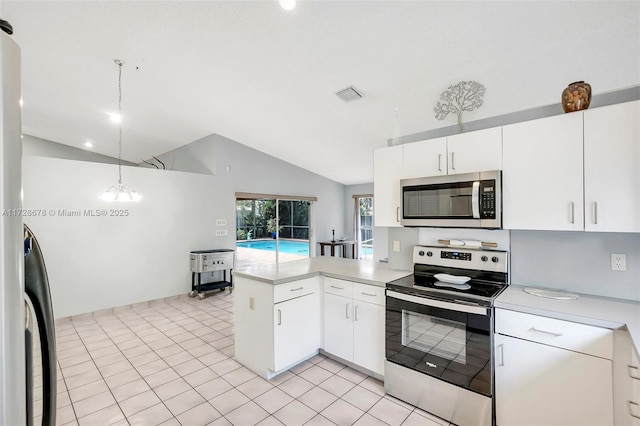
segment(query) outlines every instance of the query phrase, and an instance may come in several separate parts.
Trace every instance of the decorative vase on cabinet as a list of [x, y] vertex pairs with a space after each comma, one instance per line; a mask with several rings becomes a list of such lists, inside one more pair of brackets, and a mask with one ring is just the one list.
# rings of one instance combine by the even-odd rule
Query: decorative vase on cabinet
[[591, 99], [591, 86], [583, 81], [579, 81], [570, 84], [563, 90], [561, 103], [565, 113], [578, 111], [586, 109], [589, 107]]

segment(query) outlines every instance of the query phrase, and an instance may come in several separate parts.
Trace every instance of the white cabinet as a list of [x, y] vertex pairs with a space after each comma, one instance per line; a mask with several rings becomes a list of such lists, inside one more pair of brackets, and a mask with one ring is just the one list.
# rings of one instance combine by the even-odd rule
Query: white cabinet
[[384, 375], [384, 333], [385, 301], [384, 288], [365, 284], [324, 277], [324, 350], [329, 353], [379, 374]]
[[325, 290], [323, 305], [324, 303], [324, 345], [323, 349], [327, 352], [344, 359], [352, 361], [354, 349], [353, 346], [353, 320], [352, 316], [353, 304], [353, 299], [328, 293]]
[[304, 359], [316, 351], [318, 347], [319, 311], [318, 292], [274, 304], [274, 322], [273, 326], [274, 332], [274, 371], [280, 371]]
[[299, 362], [317, 353], [321, 343], [320, 322], [319, 278], [318, 276], [282, 284], [275, 284], [235, 276], [234, 292], [235, 326], [235, 359], [239, 362], [259, 375], [268, 379]]
[[397, 227], [401, 226], [400, 219], [401, 194], [400, 193], [400, 180], [402, 176], [402, 155], [403, 145], [398, 145], [380, 149], [374, 150], [374, 216], [375, 226], [386, 227]]
[[612, 381], [612, 334], [611, 330], [531, 315], [496, 309], [495, 330], [495, 388], [496, 424], [500, 426], [521, 425], [605, 426], [613, 424]]
[[613, 363], [614, 409], [614, 424], [622, 426], [640, 426], [640, 360], [634, 346], [631, 336], [626, 328], [613, 331], [615, 335], [614, 339], [615, 347]]
[[406, 144], [403, 147], [403, 167], [402, 178], [418, 178], [430, 176], [447, 175], [447, 137], [443, 137], [433, 139], [420, 141]]
[[416, 178], [441, 175], [467, 173], [502, 169], [502, 132], [501, 127], [487, 129], [440, 138], [415, 142], [404, 145], [403, 160], [403, 178]]
[[[384, 352], [385, 336], [384, 332], [385, 328], [385, 306], [356, 299], [354, 299], [354, 308], [353, 359], [354, 363], [379, 374], [384, 376], [384, 362], [385, 356]], [[384, 288], [378, 291], [384, 292]]]
[[583, 112], [576, 112], [567, 114], [505, 126], [502, 128], [503, 142], [503, 228], [508, 229], [549, 230], [583, 230]]
[[584, 112], [584, 150], [585, 228], [588, 231], [615, 232], [640, 232], [640, 100], [588, 110]]

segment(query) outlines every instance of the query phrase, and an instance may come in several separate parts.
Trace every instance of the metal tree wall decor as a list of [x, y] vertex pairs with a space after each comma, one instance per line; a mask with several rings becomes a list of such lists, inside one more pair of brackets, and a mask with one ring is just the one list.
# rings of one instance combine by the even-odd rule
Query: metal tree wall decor
[[483, 97], [486, 90], [483, 85], [475, 81], [462, 81], [457, 84], [450, 86], [441, 94], [440, 99], [434, 109], [436, 114], [435, 116], [438, 120], [442, 120], [450, 113], [457, 115], [459, 128], [462, 132], [462, 113], [465, 111], [471, 111], [483, 105]]

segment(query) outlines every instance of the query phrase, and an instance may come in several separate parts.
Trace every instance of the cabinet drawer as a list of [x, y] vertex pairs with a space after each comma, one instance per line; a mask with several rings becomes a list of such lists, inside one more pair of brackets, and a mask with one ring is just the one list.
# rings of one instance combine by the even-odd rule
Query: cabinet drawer
[[284, 301], [298, 297], [318, 292], [318, 278], [316, 277], [300, 280], [299, 280], [274, 286], [274, 303], [278, 303]]
[[327, 293], [345, 297], [352, 298], [353, 294], [353, 287], [354, 283], [349, 281], [341, 280], [329, 277], [323, 277], [323, 282], [324, 292]]
[[385, 306], [385, 287], [381, 287], [359, 283], [353, 283], [353, 298], [356, 300], [367, 302], [383, 306]]
[[583, 353], [608, 359], [612, 359], [613, 345], [613, 330], [555, 319], [501, 309], [496, 309], [495, 326], [496, 333], [520, 338], [539, 343]]

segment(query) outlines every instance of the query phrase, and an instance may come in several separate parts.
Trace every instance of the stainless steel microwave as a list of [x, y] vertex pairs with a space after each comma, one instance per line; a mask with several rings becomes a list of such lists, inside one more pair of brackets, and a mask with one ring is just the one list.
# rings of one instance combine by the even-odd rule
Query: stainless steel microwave
[[501, 174], [500, 170], [483, 172], [401, 180], [402, 210], [401, 225], [412, 227], [449, 227], [502, 229], [502, 195]]

